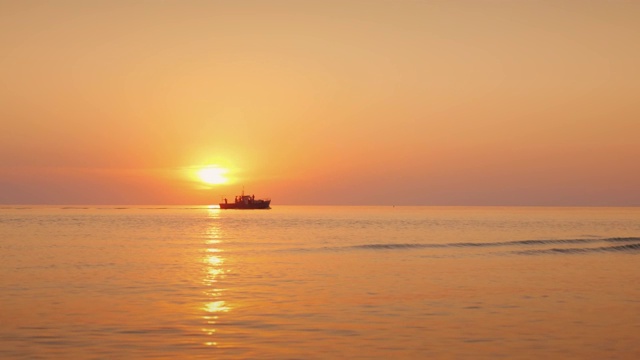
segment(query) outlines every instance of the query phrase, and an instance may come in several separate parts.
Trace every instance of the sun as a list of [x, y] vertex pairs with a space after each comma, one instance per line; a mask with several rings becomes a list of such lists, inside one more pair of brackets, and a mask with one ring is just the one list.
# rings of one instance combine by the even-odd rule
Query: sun
[[197, 174], [201, 181], [211, 185], [222, 184], [226, 183], [229, 180], [224, 176], [229, 170], [216, 166], [208, 166], [198, 170]]

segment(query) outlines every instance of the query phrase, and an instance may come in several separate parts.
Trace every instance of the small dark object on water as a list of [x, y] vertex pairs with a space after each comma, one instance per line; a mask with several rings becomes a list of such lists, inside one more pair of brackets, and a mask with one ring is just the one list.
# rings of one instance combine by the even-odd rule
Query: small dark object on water
[[244, 195], [244, 189], [242, 195], [236, 196], [233, 203], [229, 203], [225, 197], [224, 202], [219, 203], [220, 209], [270, 209], [270, 199], [255, 199], [255, 195]]

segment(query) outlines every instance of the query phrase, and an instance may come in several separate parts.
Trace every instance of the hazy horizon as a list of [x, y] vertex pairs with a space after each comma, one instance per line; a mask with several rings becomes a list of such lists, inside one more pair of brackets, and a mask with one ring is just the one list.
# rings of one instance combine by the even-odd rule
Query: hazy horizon
[[[252, 211], [267, 211], [279, 207], [335, 207], [374, 208], [378, 207], [399, 208], [457, 208], [461, 209], [466, 208], [495, 208], [518, 208], [563, 209], [587, 209], [628, 208], [626, 209], [640, 208], [640, 206], [608, 205], [586, 205], [582, 206], [568, 205], [429, 205], [431, 204], [421, 205], [383, 204], [370, 204], [366, 205], [360, 204], [292, 204], [277, 204], [273, 205], [267, 210], [256, 209]], [[193, 207], [193, 209], [206, 209], [204, 208], [218, 209], [218, 202], [195, 204], [135, 204], [131, 203], [109, 204], [72, 203], [66, 204], [42, 203], [13, 203], [0, 204], [0, 208], [9, 209], [27, 208], [32, 207], [71, 209], [132, 209], [136, 208], [141, 209], [179, 209], [185, 207]], [[224, 210], [233, 212], [238, 210]]]

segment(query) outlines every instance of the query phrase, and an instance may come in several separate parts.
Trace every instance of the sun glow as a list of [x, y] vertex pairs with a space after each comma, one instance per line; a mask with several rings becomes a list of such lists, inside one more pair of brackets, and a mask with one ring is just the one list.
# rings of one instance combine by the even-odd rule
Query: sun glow
[[221, 184], [225, 184], [229, 180], [224, 176], [229, 170], [215, 166], [208, 166], [198, 170], [197, 174], [201, 181], [211, 185]]

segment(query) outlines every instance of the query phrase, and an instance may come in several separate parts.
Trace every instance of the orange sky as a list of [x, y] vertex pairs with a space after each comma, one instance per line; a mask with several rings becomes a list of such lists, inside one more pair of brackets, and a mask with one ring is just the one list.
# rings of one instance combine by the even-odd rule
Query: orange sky
[[[215, 204], [223, 194], [231, 198], [244, 187], [257, 196], [270, 196], [275, 204], [516, 205], [640, 205], [640, 20], [640, 1], [86, 1], [0, 1], [0, 204]], [[213, 163], [229, 169], [229, 184], [208, 186], [192, 177], [199, 167]]]

